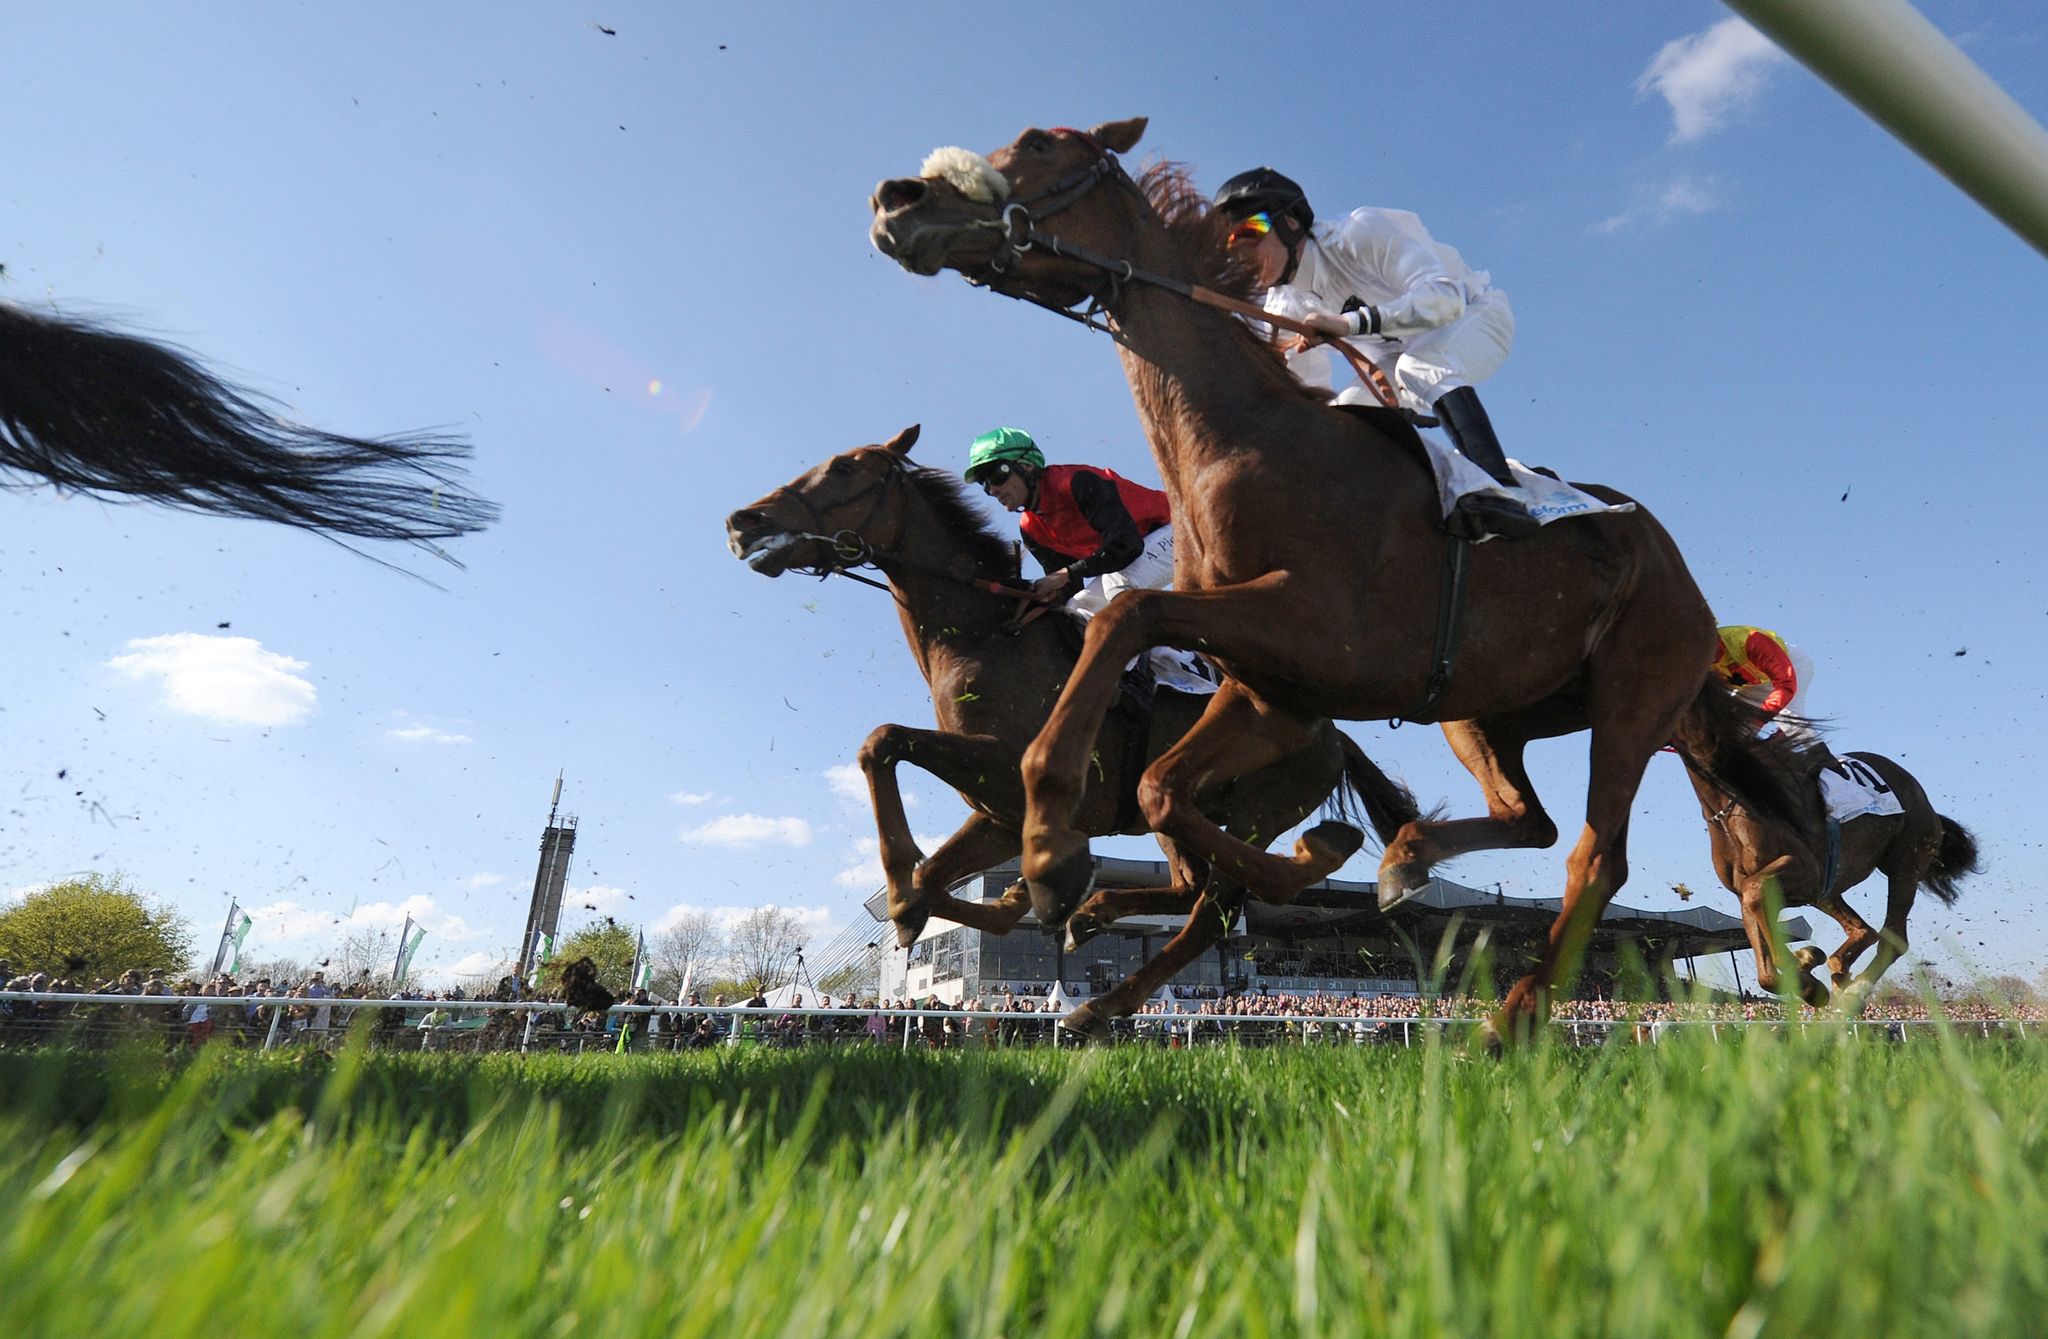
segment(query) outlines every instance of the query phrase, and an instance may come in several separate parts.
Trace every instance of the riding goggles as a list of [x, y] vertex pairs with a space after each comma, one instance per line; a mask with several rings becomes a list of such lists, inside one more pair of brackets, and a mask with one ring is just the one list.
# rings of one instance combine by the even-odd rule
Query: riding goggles
[[1274, 231], [1274, 224], [1271, 215], [1265, 211], [1259, 211], [1245, 217], [1232, 227], [1226, 237], [1227, 244], [1234, 246], [1243, 243], [1254, 242]]

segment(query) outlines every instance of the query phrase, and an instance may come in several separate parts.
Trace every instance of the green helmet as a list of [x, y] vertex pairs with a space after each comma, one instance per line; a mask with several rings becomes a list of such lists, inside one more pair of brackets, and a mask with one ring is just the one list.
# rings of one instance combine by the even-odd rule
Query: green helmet
[[1014, 427], [997, 427], [975, 438], [971, 444], [965, 477], [972, 482], [985, 468], [1000, 464], [1024, 464], [1037, 471], [1045, 467], [1045, 457], [1028, 433]]

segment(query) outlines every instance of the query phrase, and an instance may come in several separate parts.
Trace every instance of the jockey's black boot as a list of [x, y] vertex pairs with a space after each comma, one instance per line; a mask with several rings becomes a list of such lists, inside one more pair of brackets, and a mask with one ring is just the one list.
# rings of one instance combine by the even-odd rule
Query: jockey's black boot
[[[1507, 489], [1518, 487], [1488, 417], [1473, 388], [1459, 387], [1437, 399], [1433, 409], [1456, 449]], [[1452, 534], [1474, 541], [1495, 537], [1520, 540], [1536, 534], [1541, 524], [1516, 500], [1484, 494], [1471, 494], [1458, 499], [1445, 526]]]

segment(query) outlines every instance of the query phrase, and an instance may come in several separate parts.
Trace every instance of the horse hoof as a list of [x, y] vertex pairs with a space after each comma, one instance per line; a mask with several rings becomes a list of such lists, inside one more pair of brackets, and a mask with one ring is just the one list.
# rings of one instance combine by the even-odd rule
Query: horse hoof
[[929, 922], [930, 911], [919, 907], [894, 920], [898, 948], [907, 949], [915, 943]]
[[1065, 950], [1074, 951], [1101, 933], [1103, 928], [1100, 922], [1094, 914], [1077, 913], [1068, 917], [1066, 925]]
[[1490, 1058], [1498, 1060], [1503, 1057], [1507, 1048], [1503, 1032], [1493, 1017], [1487, 1017], [1481, 1021], [1476, 1032], [1475, 1040], [1480, 1051]]
[[1809, 945], [1797, 950], [1794, 955], [1794, 959], [1802, 971], [1809, 971], [1825, 961], [1825, 955], [1817, 946]]
[[1100, 1045], [1109, 1043], [1112, 1039], [1112, 1030], [1109, 1023], [1098, 1015], [1089, 1005], [1081, 1005], [1060, 1020], [1057, 1025], [1064, 1034], [1084, 1043]]
[[1427, 886], [1430, 877], [1426, 870], [1416, 865], [1405, 864], [1381, 869], [1377, 879], [1378, 908], [1383, 913], [1389, 912], [1413, 898]]
[[1352, 857], [1363, 846], [1364, 836], [1360, 829], [1345, 823], [1330, 821], [1316, 825], [1303, 834], [1296, 844], [1297, 857], [1307, 864], [1315, 879], [1327, 878]]
[[1089, 892], [1093, 879], [1094, 867], [1084, 840], [1073, 852], [1052, 862], [1034, 877], [1026, 879], [1034, 915], [1043, 926], [1052, 927], [1062, 925], [1071, 912]]

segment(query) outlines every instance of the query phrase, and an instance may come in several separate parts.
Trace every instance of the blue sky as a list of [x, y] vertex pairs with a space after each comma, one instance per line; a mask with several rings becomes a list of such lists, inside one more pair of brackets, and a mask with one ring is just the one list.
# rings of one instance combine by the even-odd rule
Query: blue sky
[[[1293, 10], [1044, 4], [1023, 15], [966, 6], [11, 5], [0, 59], [0, 123], [11, 128], [0, 198], [0, 297], [108, 316], [183, 342], [317, 424], [361, 433], [446, 424], [475, 440], [478, 487], [506, 507], [502, 525], [457, 547], [466, 571], [414, 562], [440, 590], [287, 530], [35, 493], [0, 497], [0, 892], [114, 868], [187, 910], [207, 940], [232, 895], [258, 914], [249, 953], [316, 956], [348, 927], [426, 920], [423, 969], [476, 968], [512, 949], [555, 773], [583, 824], [568, 924], [597, 911], [652, 926], [679, 907], [795, 906], [829, 934], [873, 887], [871, 826], [842, 769], [877, 722], [929, 723], [929, 704], [883, 597], [851, 585], [763, 580], [730, 558], [722, 516], [827, 455], [921, 421], [926, 462], [956, 465], [972, 435], [999, 422], [1029, 427], [1056, 457], [1154, 475], [1110, 346], [1076, 327], [945, 278], [915, 280], [868, 247], [866, 194], [943, 143], [992, 150], [1026, 127], [1150, 116], [1139, 152], [1187, 162], [1205, 186], [1261, 161], [1296, 175], [1326, 215], [1367, 202], [1410, 209], [1510, 293], [1521, 327], [1513, 358], [1483, 392], [1510, 452], [1631, 491], [1673, 530], [1722, 618], [1779, 628], [1815, 660], [1814, 708], [1838, 720], [1837, 744], [1895, 755], [1983, 842], [1990, 872], [1916, 922], [1921, 946], [2032, 976], [2048, 957], [2035, 905], [2048, 868], [2037, 817], [2048, 628], [2042, 513], [2046, 262], [1801, 68], [1703, 2], [1604, 8], [1596, 23], [1537, 5], [1299, 6]], [[1670, 758], [1657, 760], [1637, 808], [1627, 903], [1668, 907], [1681, 880], [1722, 910], [1692, 794]], [[2048, 17], [1958, 0], [1924, 10], [2037, 117], [2048, 112]], [[1428, 798], [1476, 812], [1477, 796], [1434, 730], [1358, 726], [1360, 741]], [[1520, 895], [1556, 895], [1568, 840], [1553, 852], [1471, 856], [1445, 873]], [[1538, 745], [1533, 774], [1561, 827], [1577, 828], [1584, 740]], [[935, 783], [913, 781], [917, 830], [943, 834], [962, 811]]]

